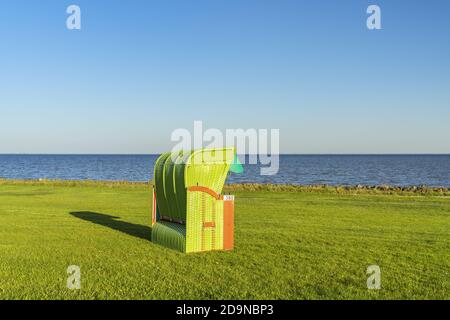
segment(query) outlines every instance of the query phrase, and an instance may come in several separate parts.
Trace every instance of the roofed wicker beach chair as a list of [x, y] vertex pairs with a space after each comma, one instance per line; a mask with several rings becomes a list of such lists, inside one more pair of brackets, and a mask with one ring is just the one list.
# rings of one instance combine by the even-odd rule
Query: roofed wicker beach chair
[[229, 171], [240, 173], [243, 169], [236, 154], [235, 148], [217, 148], [173, 153], [169, 152], [161, 155], [156, 161], [154, 171], [153, 208], [152, 215], [152, 241], [159, 244], [185, 253], [218, 250], [231, 250], [234, 246], [234, 195], [221, 195], [222, 190]]

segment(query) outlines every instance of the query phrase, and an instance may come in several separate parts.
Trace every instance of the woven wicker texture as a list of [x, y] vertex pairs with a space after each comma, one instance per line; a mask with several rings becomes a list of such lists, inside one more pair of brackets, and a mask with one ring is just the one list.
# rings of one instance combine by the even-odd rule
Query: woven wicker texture
[[164, 177], [164, 171], [165, 163], [166, 159], [170, 157], [171, 153], [163, 153], [157, 160], [155, 164], [154, 173], [154, 182], [157, 202], [158, 208], [160, 215], [168, 215], [169, 211], [168, 204], [165, 194]]
[[186, 230], [185, 226], [180, 224], [163, 221], [159, 221], [153, 226], [152, 231], [152, 242], [157, 243], [166, 247], [182, 252], [186, 252]]
[[[186, 252], [197, 252], [223, 249], [223, 200], [217, 200], [209, 194], [207, 193], [195, 191], [190, 191], [188, 194], [188, 216], [186, 230]], [[212, 222], [214, 227], [206, 227], [204, 225]]]
[[187, 161], [185, 173], [185, 179], [186, 187], [195, 186], [202, 186], [207, 187], [219, 194], [221, 193], [226, 179], [228, 171], [234, 159], [235, 153], [235, 148], [219, 148], [217, 149], [203, 149], [194, 151]]
[[216, 149], [203, 149], [195, 151], [162, 154], [155, 163], [154, 176], [155, 193], [159, 216], [172, 222], [159, 220], [153, 227], [152, 234], [152, 241], [183, 252], [196, 252], [223, 249], [223, 201], [215, 198], [206, 192], [198, 191], [187, 191], [189, 187], [198, 186], [213, 190], [217, 194], [221, 194], [230, 166], [235, 158], [235, 148], [218, 148]]

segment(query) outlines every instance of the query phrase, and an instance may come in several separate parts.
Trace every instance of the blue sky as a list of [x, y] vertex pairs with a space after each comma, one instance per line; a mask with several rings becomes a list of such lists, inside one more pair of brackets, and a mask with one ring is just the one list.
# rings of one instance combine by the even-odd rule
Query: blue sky
[[[192, 129], [194, 120], [203, 120], [205, 128], [279, 128], [282, 153], [450, 153], [450, 1], [371, 1], [229, 0], [91, 1], [38, 1], [4, 0], [0, 10], [0, 153], [157, 153], [173, 147], [169, 134], [176, 128]], [[82, 13], [82, 31], [66, 30], [66, 8], [71, 4], [80, 5]], [[366, 9], [369, 4], [379, 4], [382, 15], [382, 30], [369, 31], [366, 27]]]

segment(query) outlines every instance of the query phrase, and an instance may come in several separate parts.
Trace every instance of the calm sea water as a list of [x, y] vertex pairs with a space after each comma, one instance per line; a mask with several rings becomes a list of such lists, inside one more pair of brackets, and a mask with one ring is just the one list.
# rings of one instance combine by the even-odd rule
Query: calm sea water
[[[239, 175], [231, 173], [227, 181], [231, 183], [251, 182], [256, 183], [283, 183], [303, 185], [318, 184], [343, 185], [377, 185], [384, 184], [404, 186], [415, 185], [441, 186], [450, 187], [450, 155], [284, 155], [280, 157], [279, 173], [272, 176], [261, 176], [259, 165], [245, 165], [245, 173]], [[0, 178], [21, 179], [37, 179], [41, 178], [52, 179], [77, 180], [89, 179], [96, 180], [113, 180], [146, 181], [152, 179], [153, 165], [158, 155], [0, 155]]]

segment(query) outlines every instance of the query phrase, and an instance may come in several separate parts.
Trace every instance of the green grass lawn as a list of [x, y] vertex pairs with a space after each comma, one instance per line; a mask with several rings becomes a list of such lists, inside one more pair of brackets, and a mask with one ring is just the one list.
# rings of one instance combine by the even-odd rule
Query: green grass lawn
[[[44, 184], [31, 185], [6, 183], [0, 186], [0, 299], [295, 299], [450, 299], [450, 197], [397, 194], [338, 194], [331, 192], [236, 191], [236, 246], [234, 251], [193, 254], [182, 254], [151, 243], [149, 188], [144, 185], [126, 185], [111, 187], [99, 184], [73, 186]], [[68, 265], [80, 265], [82, 288], [78, 292], [66, 289], [67, 271]], [[366, 268], [373, 263], [381, 267], [381, 290], [367, 290]]]

